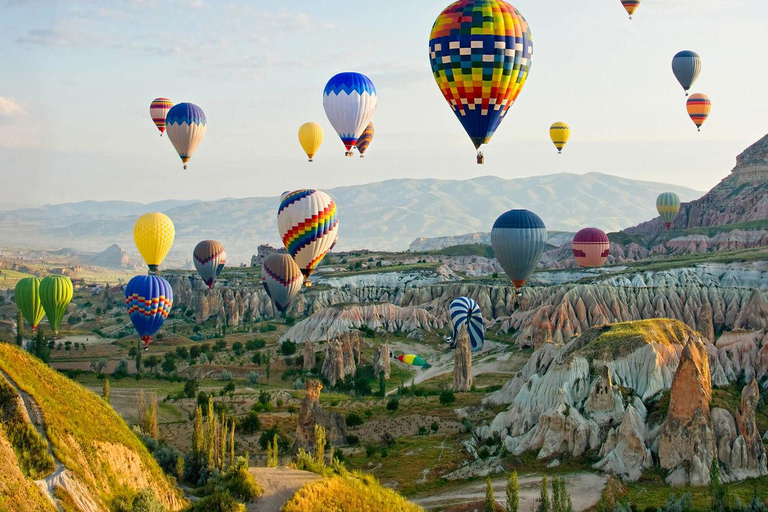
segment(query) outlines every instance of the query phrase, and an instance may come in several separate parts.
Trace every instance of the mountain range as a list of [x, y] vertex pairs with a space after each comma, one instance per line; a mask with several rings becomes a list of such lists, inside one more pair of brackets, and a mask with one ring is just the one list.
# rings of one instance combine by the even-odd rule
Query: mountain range
[[[406, 250], [413, 238], [445, 236], [488, 230], [499, 215], [512, 208], [526, 208], [536, 212], [551, 230], [574, 231], [588, 225], [597, 226], [607, 231], [615, 231], [655, 216], [655, 198], [663, 191], [676, 192], [684, 202], [699, 197], [702, 193], [685, 187], [634, 180], [596, 173], [581, 174], [559, 174], [507, 180], [489, 176], [466, 180], [398, 179], [364, 185], [335, 188], [327, 191], [338, 204], [340, 219], [340, 238], [338, 249]], [[137, 216], [148, 211], [162, 211], [171, 217], [176, 226], [176, 242], [169, 258], [169, 265], [188, 263], [194, 244], [203, 239], [216, 239], [224, 243], [231, 263], [248, 261], [262, 243], [279, 244], [275, 215], [279, 198], [262, 197], [208, 201], [166, 201], [144, 205], [137, 203], [113, 201], [103, 202], [94, 201], [46, 206], [0, 212], [0, 237], [3, 246], [42, 249], [74, 247], [82, 251], [101, 251], [115, 243], [133, 254], [132, 228]]]

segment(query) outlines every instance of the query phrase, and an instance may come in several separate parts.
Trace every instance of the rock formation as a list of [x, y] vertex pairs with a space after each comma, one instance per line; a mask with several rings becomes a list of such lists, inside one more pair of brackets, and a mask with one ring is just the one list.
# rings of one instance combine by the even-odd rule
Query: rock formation
[[667, 483], [678, 486], [687, 485], [701, 486], [709, 484], [711, 460], [716, 456], [715, 436], [711, 427], [709, 406], [712, 390], [708, 355], [703, 344], [691, 341], [684, 349], [671, 387], [669, 409], [661, 429], [658, 442], [658, 455], [661, 468], [668, 470]]
[[458, 392], [464, 392], [469, 391], [472, 385], [472, 358], [471, 347], [466, 325], [462, 325], [459, 330], [457, 337], [454, 355], [453, 384], [453, 391]]
[[730, 466], [731, 470], [739, 479], [749, 477], [756, 477], [768, 474], [766, 466], [766, 453], [756, 421], [755, 413], [760, 397], [757, 381], [753, 379], [742, 391], [740, 412], [737, 416], [736, 420], [739, 436], [734, 442], [731, 451], [731, 461]]
[[624, 414], [619, 427], [611, 428], [603, 445], [600, 450], [600, 456], [603, 457], [594, 467], [617, 475], [628, 481], [635, 481], [639, 479], [643, 471], [653, 466], [653, 457], [650, 450], [644, 443], [647, 435], [644, 415], [639, 412], [634, 406], [629, 405]]
[[315, 440], [315, 424], [325, 428], [327, 441], [331, 445], [337, 445], [346, 443], [346, 424], [344, 418], [338, 413], [323, 410], [319, 402], [320, 394], [323, 387], [319, 380], [308, 379], [305, 384], [306, 395], [303, 400], [298, 414], [296, 435], [292, 448], [294, 455], [301, 448], [312, 451]]
[[373, 370], [374, 368], [374, 376], [378, 378], [379, 374], [383, 372], [385, 380], [389, 380], [391, 371], [389, 341], [385, 341], [383, 345], [379, 346], [374, 353]]
[[316, 362], [316, 356], [313, 343], [311, 340], [307, 340], [304, 345], [303, 354], [303, 371], [309, 371], [315, 366]]
[[349, 375], [354, 375], [356, 371], [356, 365], [348, 333], [345, 339], [337, 338], [326, 342], [326, 348], [325, 359], [322, 367], [321, 374], [333, 388], [339, 382]]

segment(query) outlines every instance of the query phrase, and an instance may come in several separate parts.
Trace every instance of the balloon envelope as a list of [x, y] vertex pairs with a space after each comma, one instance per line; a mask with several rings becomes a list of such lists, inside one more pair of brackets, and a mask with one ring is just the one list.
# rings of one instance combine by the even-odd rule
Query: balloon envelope
[[690, 96], [687, 101], [686, 108], [691, 119], [700, 131], [700, 129], [708, 117], [711, 111], [711, 102], [708, 96], [704, 94], [698, 93]]
[[371, 121], [377, 107], [377, 94], [375, 86], [368, 77], [359, 73], [345, 72], [336, 75], [330, 79], [325, 88], [323, 95], [323, 103], [326, 114], [333, 127], [340, 137], [349, 155], [352, 148]]
[[310, 122], [302, 125], [299, 130], [298, 135], [300, 144], [311, 162], [322, 144], [324, 137], [324, 133], [321, 126], [318, 123]]
[[574, 258], [579, 267], [598, 267], [604, 264], [610, 252], [610, 242], [608, 237], [602, 230], [595, 228], [584, 228], [575, 235], [572, 244], [572, 250]]
[[459, 297], [452, 302], [449, 310], [453, 327], [453, 332], [454, 342], [458, 341], [458, 334], [461, 326], [466, 325], [472, 352], [482, 350], [484, 343], [484, 325], [481, 310], [478, 304], [475, 300], [468, 297]]
[[550, 136], [552, 141], [557, 149], [560, 154], [563, 148], [569, 140], [570, 134], [570, 128], [566, 123], [562, 122], [555, 122], [550, 128]]
[[134, 240], [137, 248], [151, 271], [156, 271], [158, 267], [166, 257], [174, 241], [175, 235], [175, 228], [173, 223], [170, 218], [163, 214], [155, 212], [142, 215], [136, 222], [134, 228]]
[[295, 297], [301, 290], [304, 278], [301, 270], [291, 256], [287, 254], [273, 254], [267, 257], [262, 267], [262, 283], [269, 296], [273, 301], [278, 311], [282, 312], [286, 311]]
[[28, 277], [20, 280], [15, 287], [14, 294], [15, 301], [24, 318], [25, 318], [34, 332], [38, 325], [42, 320], [45, 314], [40, 298], [40, 279], [36, 277]]
[[226, 253], [222, 244], [216, 241], [210, 240], [206, 240], [198, 243], [193, 252], [193, 258], [195, 267], [203, 280], [209, 288], [212, 288], [216, 280], [221, 273], [226, 263]]
[[443, 95], [477, 149], [483, 144], [487, 144], [522, 90], [529, 73], [533, 49], [532, 35], [528, 24], [519, 11], [509, 4], [500, 0], [459, 0], [447, 7], [437, 18], [433, 26], [429, 43], [429, 54], [433, 75]]
[[151, 102], [150, 109], [150, 115], [155, 125], [162, 135], [166, 129], [166, 119], [168, 111], [173, 107], [173, 103], [168, 98], [157, 98]]
[[524, 209], [509, 210], [499, 217], [494, 224], [491, 234], [491, 243], [497, 259], [514, 286], [518, 290], [524, 285], [537, 266], [547, 243], [547, 230], [542, 220], [534, 213]]
[[687, 94], [699, 75], [701, 70], [701, 58], [697, 53], [689, 50], [685, 50], [677, 53], [673, 58], [672, 63], [672, 69], [676, 78]]
[[196, 150], [205, 135], [207, 124], [206, 116], [201, 108], [191, 103], [180, 103], [171, 108], [166, 117], [166, 127], [169, 138], [184, 164], [184, 169], [187, 169], [187, 164]]
[[361, 136], [357, 140], [356, 146], [361, 157], [365, 154], [373, 138], [374, 134], [374, 127], [373, 123], [369, 123], [368, 127], [365, 130]]
[[632, 17], [640, 3], [640, 0], [621, 0], [621, 2], [626, 11], [629, 16], [629, 19], [632, 19]]
[[305, 278], [309, 277], [337, 239], [338, 220], [336, 204], [327, 194], [319, 190], [307, 189], [302, 189], [284, 195], [278, 212], [278, 227], [281, 238], [288, 252], [295, 260]]
[[73, 286], [71, 281], [68, 277], [60, 276], [47, 276], [40, 282], [40, 300], [45, 312], [54, 335], [58, 335], [62, 319], [73, 296]]
[[139, 335], [145, 344], [145, 349], [147, 349], [152, 338], [163, 324], [171, 310], [173, 302], [173, 294], [171, 286], [166, 280], [158, 276], [151, 275], [147, 276], [137, 276], [131, 279], [125, 289], [125, 298], [128, 314]]
[[431, 366], [420, 356], [411, 354], [404, 354], [397, 357], [398, 360], [407, 364], [418, 367], [427, 367]]
[[668, 230], [670, 228], [672, 223], [679, 212], [681, 203], [678, 195], [674, 193], [668, 192], [659, 195], [656, 202], [657, 210]]

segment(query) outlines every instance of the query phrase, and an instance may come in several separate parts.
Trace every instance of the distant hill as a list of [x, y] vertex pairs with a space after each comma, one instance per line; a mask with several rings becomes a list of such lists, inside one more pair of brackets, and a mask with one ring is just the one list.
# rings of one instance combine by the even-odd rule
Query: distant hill
[[[620, 229], [653, 216], [656, 196], [663, 191], [675, 191], [686, 201], [700, 196], [700, 192], [683, 187], [627, 179], [596, 173], [583, 175], [561, 174], [507, 180], [496, 177], [482, 177], [468, 180], [402, 179], [327, 190], [337, 202], [341, 220], [339, 250], [361, 249], [405, 250], [416, 237], [452, 236], [473, 231], [487, 232], [500, 214], [511, 208], [528, 208], [539, 214], [550, 230], [573, 231], [587, 225], [599, 226], [607, 231]], [[225, 199], [205, 202], [167, 202], [148, 205], [114, 202], [91, 202], [0, 212], [0, 239], [5, 246], [44, 248], [76, 247], [81, 251], [100, 251], [115, 243], [133, 253], [132, 228], [137, 216], [147, 211], [160, 210], [172, 217], [176, 227], [176, 243], [169, 257], [169, 265], [183, 265], [191, 259], [191, 252], [197, 242], [207, 238], [217, 239], [225, 245], [231, 263], [247, 262], [260, 244], [279, 245], [276, 222], [277, 197], [264, 198]]]

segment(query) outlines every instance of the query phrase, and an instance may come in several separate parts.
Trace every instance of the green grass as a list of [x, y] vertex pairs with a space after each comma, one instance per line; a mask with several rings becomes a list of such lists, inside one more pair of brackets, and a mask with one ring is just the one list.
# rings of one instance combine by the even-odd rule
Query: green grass
[[[678, 498], [685, 493], [690, 493], [692, 497], [692, 505], [697, 510], [709, 510], [710, 502], [708, 487], [671, 487], [664, 484], [661, 475], [654, 475], [644, 476], [640, 482], [625, 484], [629, 488], [619, 501], [625, 501], [636, 506], [641, 511], [648, 507], [659, 507], [663, 509], [670, 495], [675, 494]], [[733, 499], [738, 498], [745, 506], [751, 502], [755, 489], [762, 500], [768, 493], [768, 476], [726, 485], [733, 504]]]
[[590, 328], [572, 346], [571, 353], [581, 355], [591, 359], [614, 359], [633, 352], [647, 343], [678, 344], [685, 334], [691, 335], [693, 331], [683, 323], [673, 319], [649, 319], [630, 322], [626, 322]]

